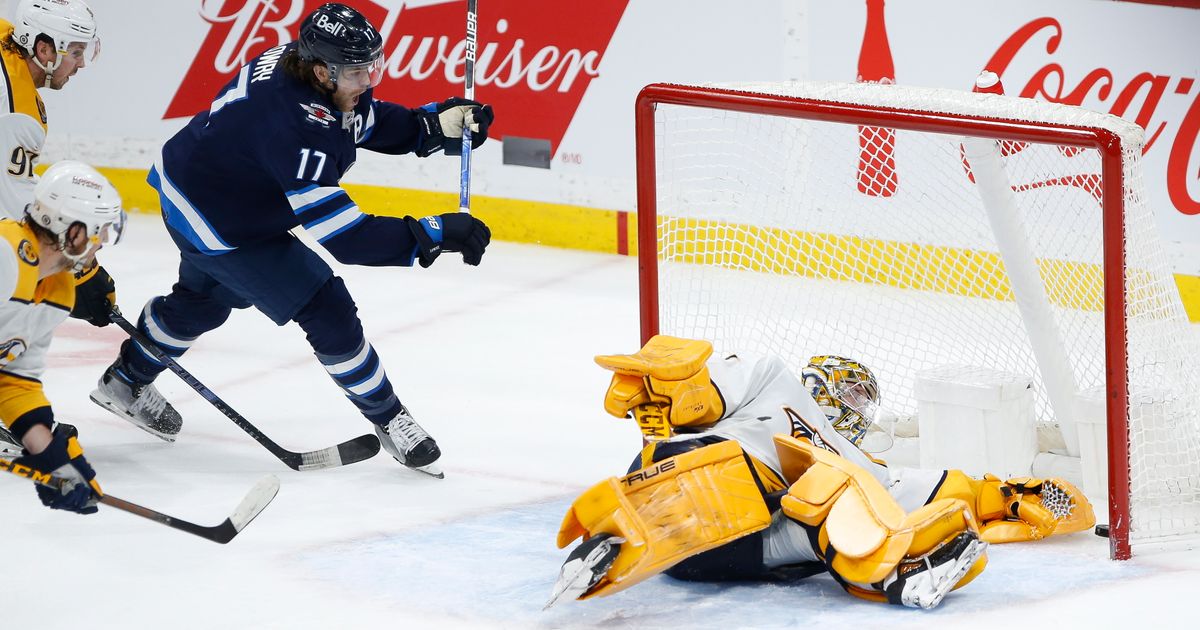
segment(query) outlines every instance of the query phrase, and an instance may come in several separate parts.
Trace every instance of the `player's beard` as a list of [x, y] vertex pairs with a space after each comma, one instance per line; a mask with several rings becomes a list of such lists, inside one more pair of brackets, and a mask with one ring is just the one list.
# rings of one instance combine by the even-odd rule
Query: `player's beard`
[[351, 112], [357, 104], [362, 92], [347, 94], [336, 90], [332, 97], [335, 107], [341, 111], [346, 112]]

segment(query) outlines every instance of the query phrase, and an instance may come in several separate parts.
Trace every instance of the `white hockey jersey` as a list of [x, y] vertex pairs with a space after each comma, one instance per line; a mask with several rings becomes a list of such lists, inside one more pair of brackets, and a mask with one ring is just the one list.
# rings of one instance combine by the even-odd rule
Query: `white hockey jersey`
[[36, 237], [25, 224], [5, 219], [0, 221], [0, 334], [0, 417], [7, 426], [33, 409], [49, 405], [40, 382], [54, 329], [66, 319], [74, 303], [75, 292], [73, 275], [68, 269], [39, 280], [40, 249]]
[[26, 205], [33, 200], [34, 168], [43, 149], [47, 133], [46, 110], [22, 52], [9, 42], [13, 30], [13, 24], [0, 19], [0, 73], [4, 74], [0, 86], [0, 160], [5, 160], [0, 171], [0, 218], [22, 219]]
[[[738, 353], [710, 357], [706, 364], [712, 381], [717, 388], [725, 404], [724, 414], [717, 422], [702, 429], [698, 433], [716, 435], [737, 441], [747, 453], [766, 465], [782, 478], [782, 470], [773, 440], [774, 435], [783, 434], [809, 441], [845, 458], [867, 470], [881, 483], [907, 512], [926, 504], [932, 497], [944, 474], [944, 470], [893, 469], [864, 452], [835, 430], [808, 390], [780, 358]], [[695, 438], [697, 433], [682, 433], [687, 430], [676, 428], [681, 434], [671, 440], [681, 440]]]

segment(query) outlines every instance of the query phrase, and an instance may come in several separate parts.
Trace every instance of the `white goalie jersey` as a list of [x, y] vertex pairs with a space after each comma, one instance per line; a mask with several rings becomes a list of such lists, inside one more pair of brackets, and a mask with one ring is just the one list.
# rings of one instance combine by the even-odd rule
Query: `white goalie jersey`
[[[800, 380], [780, 358], [737, 353], [710, 357], [706, 363], [712, 380], [725, 403], [725, 412], [718, 421], [699, 432], [737, 441], [746, 452], [769, 467], [782, 478], [782, 470], [773, 440], [773, 435], [782, 434], [810, 441], [815, 445], [840, 455], [871, 473], [907, 512], [925, 505], [936, 492], [946, 471], [887, 467], [886, 463], [866, 453], [833, 428], [828, 418]], [[695, 439], [697, 433], [684, 433], [671, 440]]]

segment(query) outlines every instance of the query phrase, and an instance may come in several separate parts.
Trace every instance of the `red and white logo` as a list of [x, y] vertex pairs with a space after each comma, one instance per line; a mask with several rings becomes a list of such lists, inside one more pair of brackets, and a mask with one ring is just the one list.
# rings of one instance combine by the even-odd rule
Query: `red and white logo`
[[[492, 104], [498, 115], [489, 135], [548, 139], [556, 151], [591, 80], [599, 75], [600, 63], [629, 0], [571, 4], [569, 19], [563, 15], [564, 5], [560, 0], [489, 0], [478, 15], [478, 50], [475, 75], [476, 100]], [[386, 59], [384, 80], [375, 90], [375, 97], [412, 107], [462, 94], [466, 46], [466, 13], [464, 0], [342, 0], [368, 18], [381, 31]], [[325, 0], [200, 0], [199, 16], [211, 25], [208, 33], [163, 118], [187, 117], [208, 108], [214, 96], [249, 60], [268, 49], [296, 38], [301, 20]]]

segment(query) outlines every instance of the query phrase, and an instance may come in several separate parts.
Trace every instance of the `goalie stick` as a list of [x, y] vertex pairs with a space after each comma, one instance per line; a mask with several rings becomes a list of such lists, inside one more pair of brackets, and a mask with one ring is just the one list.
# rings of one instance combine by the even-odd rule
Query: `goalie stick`
[[[107, 494], [97, 499], [100, 503], [221, 544], [226, 544], [236, 536], [256, 517], [261, 513], [277, 494], [281, 483], [272, 475], [267, 475], [258, 481], [228, 518], [216, 526], [201, 526]], [[21, 465], [0, 457], [0, 469], [42, 485], [60, 490], [68, 480]]]
[[227, 417], [290, 468], [299, 471], [313, 470], [347, 465], [371, 458], [380, 451], [380, 442], [374, 434], [366, 434], [331, 447], [309, 452], [296, 452], [285, 449], [272, 440], [227, 404], [162, 350], [134, 325], [124, 318], [119, 309], [115, 305], [111, 307], [111, 317], [132, 339], [207, 400]]

